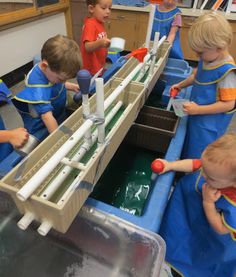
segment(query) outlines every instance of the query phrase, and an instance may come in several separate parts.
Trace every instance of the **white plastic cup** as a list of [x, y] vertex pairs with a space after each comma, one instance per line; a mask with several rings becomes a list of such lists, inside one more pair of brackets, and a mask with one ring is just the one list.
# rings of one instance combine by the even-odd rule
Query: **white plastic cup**
[[183, 104], [187, 102], [189, 102], [189, 100], [187, 99], [174, 99], [173, 98], [172, 103], [174, 110], [175, 114], [179, 117], [183, 117], [183, 116], [187, 115], [183, 110]]
[[114, 52], [120, 52], [124, 50], [125, 42], [126, 41], [122, 38], [117, 37], [113, 37], [112, 39], [111, 37], [110, 48], [109, 46], [109, 51]]

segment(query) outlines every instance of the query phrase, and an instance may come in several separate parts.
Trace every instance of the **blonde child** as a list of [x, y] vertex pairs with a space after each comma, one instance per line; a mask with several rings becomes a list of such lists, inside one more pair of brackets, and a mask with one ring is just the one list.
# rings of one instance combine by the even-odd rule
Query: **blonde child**
[[65, 113], [66, 97], [66, 89], [78, 92], [79, 88], [77, 84], [67, 82], [68, 79], [73, 78], [81, 67], [81, 59], [79, 47], [76, 42], [66, 36], [56, 35], [45, 42], [41, 51], [41, 56], [42, 60], [37, 64], [33, 68], [28, 74], [25, 81], [26, 87], [13, 98], [14, 103], [22, 115], [25, 125], [30, 133], [33, 133], [46, 126], [49, 133], [53, 132], [58, 126], [57, 120], [62, 119]]
[[108, 19], [111, 13], [112, 1], [110, 0], [86, 0], [89, 14], [90, 14], [90, 17], [86, 17], [84, 21], [84, 25], [82, 31], [81, 42], [80, 47], [82, 56], [83, 64], [83, 68], [86, 69], [93, 75], [105, 66], [108, 49], [110, 45], [110, 39], [107, 38], [107, 34], [105, 30], [104, 24]]
[[151, 39], [154, 40], [155, 32], [159, 32], [161, 37], [165, 35], [166, 36], [168, 41], [172, 44], [172, 47], [169, 56], [170, 57], [172, 58], [183, 59], [183, 54], [181, 49], [180, 40], [180, 29], [182, 25], [181, 11], [176, 6], [178, 2], [177, 0], [163, 0], [161, 4], [157, 5], [156, 6], [154, 21], [152, 29]]
[[208, 277], [220, 277], [224, 276], [231, 277], [235, 276], [236, 272], [236, 133], [231, 133], [223, 136], [211, 144], [207, 146], [202, 155], [201, 160], [186, 160], [171, 162], [165, 160], [161, 160], [164, 164], [164, 169], [162, 173], [172, 170], [176, 170], [184, 172], [194, 172], [184, 176], [183, 178], [179, 180], [170, 199], [162, 221], [160, 232], [166, 243], [167, 247], [166, 261], [182, 276], [189, 277], [197, 277], [201, 276]]
[[236, 67], [234, 61], [229, 52], [228, 48], [232, 41], [232, 30], [227, 20], [221, 14], [215, 13], [208, 13], [199, 17], [189, 30], [189, 44], [199, 57], [198, 67], [191, 76], [179, 83], [173, 85], [172, 87], [180, 90], [188, 86], [193, 85], [190, 102], [184, 104], [184, 110], [189, 116], [183, 155], [184, 158], [199, 158], [206, 146], [224, 134], [229, 124], [235, 110], [236, 90], [236, 78], [235, 71]]

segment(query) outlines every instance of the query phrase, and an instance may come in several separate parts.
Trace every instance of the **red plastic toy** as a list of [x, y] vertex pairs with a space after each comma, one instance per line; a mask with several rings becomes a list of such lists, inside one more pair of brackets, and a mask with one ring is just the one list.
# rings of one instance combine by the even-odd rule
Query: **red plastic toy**
[[154, 160], [151, 164], [151, 168], [154, 173], [158, 173], [158, 174], [162, 172], [164, 169], [164, 163], [162, 161], [158, 160]]

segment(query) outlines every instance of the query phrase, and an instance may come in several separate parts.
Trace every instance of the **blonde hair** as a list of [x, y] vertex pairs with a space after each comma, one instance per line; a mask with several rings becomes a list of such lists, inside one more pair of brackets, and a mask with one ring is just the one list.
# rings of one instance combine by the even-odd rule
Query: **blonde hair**
[[228, 167], [229, 169], [235, 177], [236, 179], [236, 133], [232, 132], [224, 135], [209, 145], [207, 146], [202, 155], [204, 158], [213, 163]]
[[190, 47], [196, 52], [200, 51], [204, 48], [210, 49], [215, 48], [225, 49], [231, 44], [233, 37], [232, 29], [229, 23], [224, 16], [218, 13], [209, 12], [199, 17], [194, 23], [191, 27], [188, 35], [188, 39]]
[[46, 60], [49, 66], [52, 71], [60, 74], [64, 74], [68, 79], [74, 77], [78, 71], [82, 66], [81, 53], [78, 44], [73, 40], [65, 36], [61, 35], [56, 35], [56, 36], [49, 38], [44, 44], [41, 51], [41, 56], [42, 60]]

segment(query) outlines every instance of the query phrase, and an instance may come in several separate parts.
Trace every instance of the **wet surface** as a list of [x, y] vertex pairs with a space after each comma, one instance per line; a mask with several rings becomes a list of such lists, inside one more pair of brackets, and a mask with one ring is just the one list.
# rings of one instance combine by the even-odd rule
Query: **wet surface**
[[123, 143], [118, 150], [101, 177], [98, 182], [91, 197], [136, 215], [142, 215], [145, 204], [152, 186], [151, 179], [151, 162], [155, 159], [158, 154], [152, 151], [147, 150], [127, 144]]

